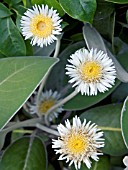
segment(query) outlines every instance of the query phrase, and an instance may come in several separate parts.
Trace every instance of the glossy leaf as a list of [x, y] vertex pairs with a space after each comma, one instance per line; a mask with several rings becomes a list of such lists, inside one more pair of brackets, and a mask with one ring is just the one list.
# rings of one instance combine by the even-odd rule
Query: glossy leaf
[[24, 41], [17, 28], [10, 17], [6, 18], [0, 18], [0, 35], [1, 39], [0, 44], [0, 53], [1, 53], [7, 57], [10, 56], [17, 56], [24, 55], [22, 56], [26, 55], [26, 49]]
[[21, 0], [4, 0], [4, 2], [5, 2], [11, 6], [15, 6], [17, 4], [21, 2]]
[[39, 138], [35, 137], [24, 137], [22, 138], [17, 140], [11, 145], [6, 149], [2, 157], [0, 164], [0, 169], [3, 170], [8, 170], [6, 169], [13, 170], [36, 170], [41, 170], [43, 166], [43, 170], [46, 170], [47, 166], [46, 154], [44, 146], [42, 142]]
[[8, 16], [12, 15], [11, 11], [4, 5], [1, 3], [0, 4], [0, 18], [8, 17]]
[[96, 11], [94, 20], [93, 25], [100, 34], [105, 38], [111, 42], [113, 42], [114, 31], [115, 21], [115, 5], [112, 3], [111, 3], [101, 0], [102, 1], [97, 1], [97, 9]]
[[27, 10], [27, 8], [23, 7], [25, 6], [19, 5], [19, 10], [17, 12], [16, 23], [17, 29], [18, 27], [19, 32], [22, 32], [20, 27], [21, 21], [20, 23], [21, 18]]
[[49, 8], [53, 7], [56, 11], [57, 9], [57, 11], [61, 17], [62, 16], [64, 15], [64, 11], [60, 5], [57, 0], [32, 0], [32, 5], [36, 5], [34, 4], [40, 5], [44, 4], [45, 6], [46, 4], [50, 7]]
[[106, 1], [115, 3], [120, 4], [128, 4], [128, 0], [104, 0]]
[[57, 59], [52, 58], [32, 57], [23, 57], [13, 58], [9, 58], [1, 59], [0, 64], [0, 70], [1, 74], [0, 79], [0, 97], [1, 95], [0, 102], [0, 128], [10, 120], [15, 114], [23, 104], [26, 100], [32, 93], [34, 90], [39, 84], [42, 79], [46, 73], [52, 66], [52, 65], [56, 63]]
[[126, 146], [128, 149], [128, 97], [125, 98], [127, 99], [125, 99], [121, 113], [121, 123], [122, 135]]
[[92, 23], [96, 8], [96, 0], [88, 0], [90, 1], [86, 0], [59, 0], [61, 5], [67, 14], [73, 18], [80, 20], [80, 21]]
[[124, 154], [128, 153], [128, 152], [125, 146], [121, 132], [120, 121], [120, 116], [122, 105], [120, 104], [111, 104], [103, 106], [102, 106], [91, 109], [82, 113], [80, 117], [83, 119], [85, 118], [89, 121], [90, 120], [98, 125], [100, 129], [102, 129], [103, 132], [104, 130], [105, 146], [102, 150], [104, 153], [109, 154], [115, 156], [120, 156]]

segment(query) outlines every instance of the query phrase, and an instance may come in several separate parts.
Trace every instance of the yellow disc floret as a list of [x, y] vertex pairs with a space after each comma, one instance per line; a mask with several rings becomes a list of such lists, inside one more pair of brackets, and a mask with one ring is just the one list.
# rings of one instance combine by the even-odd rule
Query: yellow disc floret
[[85, 152], [88, 148], [88, 139], [84, 136], [86, 135], [79, 133], [81, 134], [77, 133], [73, 134], [75, 133], [71, 134], [67, 137], [66, 148], [68, 149], [69, 153], [73, 154], [75, 156], [77, 154], [81, 154]]
[[33, 35], [38, 37], [39, 38], [46, 38], [50, 35], [51, 35], [54, 28], [53, 24], [52, 19], [47, 16], [44, 16], [40, 14], [38, 16], [37, 14], [34, 18], [33, 16], [30, 26], [31, 31], [33, 34]]
[[43, 113], [45, 114], [54, 104], [55, 106], [56, 101], [53, 99], [50, 99], [46, 100], [40, 103], [38, 107], [39, 114], [40, 113], [44, 114]]
[[79, 67], [79, 70], [82, 80], [86, 81], [88, 83], [95, 82], [99, 80], [101, 78], [102, 74], [102, 69], [99, 63], [93, 61], [90, 61], [86, 62]]

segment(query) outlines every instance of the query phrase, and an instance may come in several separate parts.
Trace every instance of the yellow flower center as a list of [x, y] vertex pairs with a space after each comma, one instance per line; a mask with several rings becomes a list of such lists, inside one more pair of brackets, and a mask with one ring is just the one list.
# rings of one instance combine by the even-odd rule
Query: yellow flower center
[[78, 134], [79, 133], [70, 135], [69, 136], [67, 140], [67, 146], [66, 147], [69, 151], [71, 153], [74, 155], [76, 154], [80, 154], [84, 153], [87, 149], [89, 145], [88, 143], [88, 139], [84, 136], [86, 135]]
[[101, 64], [96, 63], [98, 62], [91, 61], [87, 61], [89, 62], [86, 62], [82, 65], [81, 65], [79, 69], [82, 80], [86, 81], [88, 83], [95, 82], [99, 80], [101, 78], [102, 74], [102, 69], [100, 65]]
[[31, 31], [33, 34], [33, 35], [38, 37], [39, 38], [46, 38], [53, 33], [52, 32], [52, 31], [54, 28], [53, 24], [52, 19], [46, 16], [44, 16], [40, 14], [38, 16], [37, 14], [34, 18], [33, 16], [30, 26]]
[[53, 99], [49, 99], [47, 100], [46, 100], [41, 103], [40, 104], [38, 107], [39, 114], [40, 113], [44, 114], [43, 113], [45, 114], [54, 104], [55, 106], [56, 101]]

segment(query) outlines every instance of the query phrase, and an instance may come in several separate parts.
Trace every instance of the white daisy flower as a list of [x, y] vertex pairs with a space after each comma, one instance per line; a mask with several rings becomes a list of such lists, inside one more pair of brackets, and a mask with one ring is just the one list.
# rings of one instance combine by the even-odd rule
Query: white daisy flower
[[48, 9], [48, 5], [44, 6], [45, 5], [39, 6], [36, 5], [32, 7], [34, 9], [29, 9], [23, 14], [26, 16], [22, 16], [21, 21], [21, 26], [23, 37], [24, 35], [26, 40], [27, 39], [31, 38], [31, 44], [33, 45], [37, 44], [37, 46], [43, 47], [43, 45], [46, 45], [47, 47], [47, 43], [49, 45], [56, 40], [57, 40], [56, 36], [60, 34], [61, 34], [62, 29], [60, 24], [62, 20], [60, 18], [58, 12], [57, 14], [57, 10], [53, 10], [53, 6], [51, 9]]
[[125, 156], [123, 160], [123, 162], [126, 167], [124, 170], [128, 170], [128, 156]]
[[[29, 101], [25, 104], [30, 108], [28, 109], [30, 114], [36, 114], [40, 116], [46, 116], [47, 111], [53, 106], [59, 102], [60, 102], [61, 98], [60, 100], [60, 94], [56, 91], [52, 92], [52, 90], [47, 91], [43, 92], [42, 93], [40, 97], [40, 101], [38, 103], [37, 101], [37, 92], [34, 97], [31, 97], [30, 103]], [[57, 117], [59, 112], [60, 114], [63, 110], [63, 108], [61, 107], [59, 107], [56, 109], [50, 114], [49, 119], [50, 121], [54, 119], [53, 118]]]
[[115, 67], [112, 61], [103, 51], [98, 51], [97, 53], [97, 49], [93, 50], [92, 48], [90, 52], [89, 51], [83, 48], [78, 50], [77, 51], [69, 57], [72, 58], [68, 60], [70, 64], [67, 64], [66, 67], [67, 72], [65, 73], [71, 78], [69, 81], [69, 83], [73, 83], [73, 86], [71, 87], [77, 87], [77, 91], [80, 92], [81, 92], [82, 96], [83, 94], [92, 95], [97, 95], [97, 91], [102, 92], [104, 92], [110, 88], [111, 88], [115, 81], [116, 75]]
[[58, 126], [58, 131], [60, 135], [60, 137], [58, 137], [58, 140], [53, 139], [53, 143], [52, 148], [54, 148], [56, 153], [57, 154], [61, 154], [59, 158], [59, 160], [63, 160], [66, 159], [66, 162], [70, 162], [69, 165], [70, 166], [74, 163], [76, 169], [80, 169], [81, 165], [81, 162], [85, 163], [88, 168], [92, 167], [91, 166], [91, 162], [90, 158], [96, 160], [94, 161], [98, 161], [99, 159], [98, 155], [103, 155], [103, 153], [99, 152], [98, 151], [99, 148], [104, 147], [104, 143], [103, 138], [100, 138], [103, 136], [103, 132], [100, 131], [95, 124], [94, 122], [92, 125], [90, 120], [87, 124], [86, 120], [85, 118], [83, 123], [81, 123], [81, 121], [79, 117], [75, 116], [73, 119], [73, 125], [70, 124], [69, 120], [65, 121], [65, 126], [61, 124], [59, 125]]

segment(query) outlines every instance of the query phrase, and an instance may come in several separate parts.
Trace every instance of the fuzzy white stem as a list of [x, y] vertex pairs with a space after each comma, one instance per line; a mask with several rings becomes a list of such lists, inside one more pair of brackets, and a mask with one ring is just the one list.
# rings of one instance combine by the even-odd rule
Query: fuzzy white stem
[[53, 58], [57, 58], [59, 53], [60, 47], [60, 38], [59, 36], [56, 42], [56, 46]]
[[45, 124], [46, 122], [47, 126], [49, 121], [48, 120], [49, 114], [53, 112], [53, 111], [67, 102], [78, 94], [78, 91], [74, 90], [76, 91], [73, 91], [72, 93], [65, 97], [65, 98], [55, 105], [48, 110], [45, 117]]
[[59, 135], [58, 131], [51, 129], [45, 126], [38, 123], [37, 122], [36, 127], [41, 130], [54, 135], [59, 136]]

